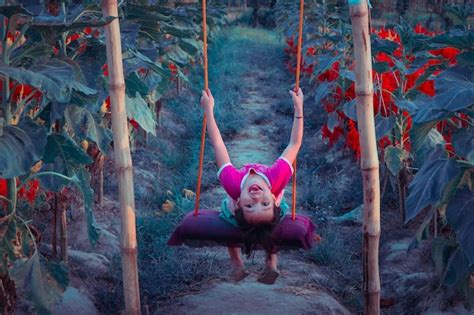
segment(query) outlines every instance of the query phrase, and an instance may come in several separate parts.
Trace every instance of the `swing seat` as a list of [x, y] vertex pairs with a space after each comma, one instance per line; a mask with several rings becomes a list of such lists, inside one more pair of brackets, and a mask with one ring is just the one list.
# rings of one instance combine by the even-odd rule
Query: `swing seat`
[[[167, 243], [170, 246], [177, 246], [186, 245], [192, 247], [210, 247], [215, 246], [238, 247], [243, 247], [243, 235], [240, 228], [234, 226], [219, 217], [219, 211], [211, 210], [199, 210], [197, 217], [191, 212], [187, 214], [171, 236]], [[272, 240], [278, 250], [292, 250], [303, 249], [308, 250], [313, 246], [315, 226], [308, 217], [301, 215], [297, 215], [294, 222], [289, 214], [274, 228], [272, 235]], [[257, 244], [258, 249], [263, 248]]]

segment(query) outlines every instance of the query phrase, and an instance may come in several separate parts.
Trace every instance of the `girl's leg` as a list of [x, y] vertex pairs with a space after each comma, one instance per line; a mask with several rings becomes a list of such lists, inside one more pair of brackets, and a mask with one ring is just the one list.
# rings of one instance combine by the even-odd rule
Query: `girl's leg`
[[230, 256], [231, 263], [234, 268], [241, 267], [243, 266], [243, 262], [241, 258], [240, 249], [239, 247], [228, 247], [229, 256]]
[[277, 269], [277, 254], [273, 254], [268, 252], [266, 252], [266, 266], [271, 269]]
[[249, 275], [249, 272], [245, 269], [244, 264], [241, 258], [240, 252], [240, 248], [238, 247], [228, 247], [228, 250], [232, 266], [233, 266], [233, 279], [236, 283], [240, 281]]

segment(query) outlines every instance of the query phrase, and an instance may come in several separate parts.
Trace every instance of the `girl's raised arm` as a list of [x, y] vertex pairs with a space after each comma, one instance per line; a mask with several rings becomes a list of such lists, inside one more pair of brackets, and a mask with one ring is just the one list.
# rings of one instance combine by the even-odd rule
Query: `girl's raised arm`
[[208, 135], [210, 139], [212, 145], [215, 152], [215, 156], [218, 168], [225, 164], [230, 163], [230, 159], [225, 145], [215, 120], [214, 113], [214, 99], [209, 89], [206, 91], [208, 92], [202, 91], [202, 95], [200, 103], [206, 115], [207, 121], [207, 127]]
[[291, 134], [290, 141], [288, 145], [281, 155], [291, 163], [295, 160], [301, 146], [303, 134], [303, 102], [304, 96], [300, 87], [297, 94], [291, 90], [289, 91], [292, 97], [294, 108], [294, 116], [292, 129]]

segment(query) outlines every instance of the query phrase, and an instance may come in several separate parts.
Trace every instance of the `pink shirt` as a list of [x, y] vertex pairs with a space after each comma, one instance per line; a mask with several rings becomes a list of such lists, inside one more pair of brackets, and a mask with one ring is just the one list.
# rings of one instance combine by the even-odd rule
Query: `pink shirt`
[[286, 158], [281, 157], [276, 160], [274, 164], [270, 166], [256, 163], [246, 164], [241, 168], [237, 170], [230, 162], [222, 165], [217, 174], [220, 181], [229, 196], [235, 201], [240, 197], [241, 189], [244, 185], [246, 179], [250, 173], [250, 170], [254, 170], [256, 174], [261, 175], [269, 186], [273, 195], [275, 196], [276, 200], [275, 204], [278, 206], [283, 196], [285, 186], [286, 186], [291, 178], [293, 171], [292, 165]]

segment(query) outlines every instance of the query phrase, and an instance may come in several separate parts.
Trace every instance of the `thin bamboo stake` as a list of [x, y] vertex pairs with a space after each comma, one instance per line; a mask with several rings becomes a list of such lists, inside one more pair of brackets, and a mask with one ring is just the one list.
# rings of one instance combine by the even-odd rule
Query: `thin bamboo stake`
[[358, 127], [361, 149], [361, 167], [363, 182], [364, 208], [363, 239], [363, 247], [362, 251], [363, 261], [363, 286], [365, 302], [364, 309], [364, 314], [380, 314], [380, 284], [378, 256], [380, 235], [380, 198], [379, 165], [376, 144], [373, 105], [373, 90], [370, 35], [369, 30], [368, 5], [366, 0], [349, 0], [354, 44], [355, 74], [356, 78], [355, 87], [357, 99], [357, 109]]
[[[114, 147], [114, 154], [119, 190], [119, 196], [121, 212], [121, 221], [122, 231], [121, 235], [122, 257], [122, 270], [125, 306], [125, 314], [141, 314], [140, 304], [139, 285], [137, 263], [137, 251], [135, 207], [133, 181], [133, 168], [130, 150], [129, 135], [125, 102], [125, 84], [123, 71], [121, 42], [119, 21], [117, 17], [105, 27], [107, 60], [109, 72], [109, 89], [111, 104], [112, 124]], [[118, 17], [118, 8], [116, 0], [102, 0], [102, 12], [105, 17], [111, 16]]]

